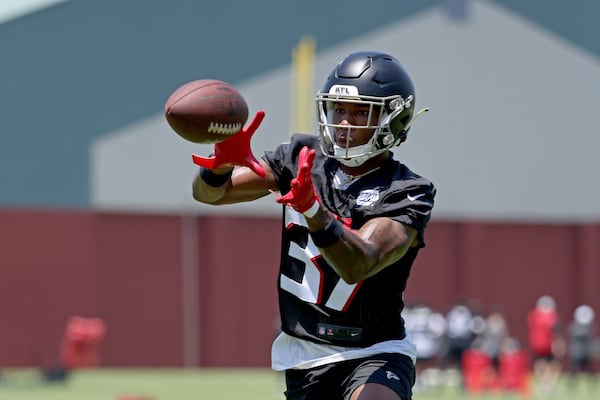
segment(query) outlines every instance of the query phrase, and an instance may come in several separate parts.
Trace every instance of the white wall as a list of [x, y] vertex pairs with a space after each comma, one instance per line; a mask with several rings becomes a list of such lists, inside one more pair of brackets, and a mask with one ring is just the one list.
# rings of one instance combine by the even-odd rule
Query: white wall
[[[600, 161], [596, 155], [600, 146], [596, 115], [600, 102], [600, 61], [592, 55], [575, 47], [537, 26], [486, 1], [471, 2], [470, 18], [459, 22], [448, 19], [443, 7], [432, 9], [407, 21], [392, 25], [318, 54], [315, 74], [318, 86], [338, 61], [349, 52], [361, 49], [377, 49], [396, 55], [410, 71], [417, 88], [417, 107], [429, 106], [432, 111], [416, 122], [408, 140], [394, 153], [414, 170], [432, 179], [438, 188], [435, 216], [444, 218], [513, 219], [556, 221], [600, 220]], [[271, 197], [255, 203], [217, 208], [194, 204], [190, 194], [191, 181], [195, 168], [191, 161], [191, 153], [206, 154], [211, 148], [184, 142], [169, 130], [160, 109], [156, 116], [98, 139], [92, 149], [92, 205], [98, 209], [111, 209], [177, 212], [184, 210], [198, 212], [280, 215]], [[252, 145], [257, 155], [285, 140], [289, 133], [289, 68], [269, 72], [237, 86], [249, 102], [251, 113], [262, 107], [266, 112], [266, 118]]]

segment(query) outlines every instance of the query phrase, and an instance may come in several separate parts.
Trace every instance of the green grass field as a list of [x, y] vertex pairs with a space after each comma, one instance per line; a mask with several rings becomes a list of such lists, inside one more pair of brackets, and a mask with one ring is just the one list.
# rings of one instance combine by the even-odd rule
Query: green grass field
[[[36, 370], [3, 370], [0, 374], [0, 400], [7, 400], [149, 400], [183, 400], [200, 399], [223, 400], [268, 400], [283, 399], [283, 383], [282, 376], [267, 369], [198, 369], [192, 370], [170, 369], [102, 369], [75, 372], [65, 383], [41, 383]], [[595, 400], [599, 398], [600, 383], [595, 387], [588, 382], [579, 385], [577, 390], [569, 390], [564, 379], [553, 393], [531, 393], [528, 397], [515, 393], [490, 393], [475, 395], [466, 394], [455, 387], [443, 387], [417, 392], [414, 396], [414, 400], [462, 400], [467, 399], [488, 400], [550, 399]]]

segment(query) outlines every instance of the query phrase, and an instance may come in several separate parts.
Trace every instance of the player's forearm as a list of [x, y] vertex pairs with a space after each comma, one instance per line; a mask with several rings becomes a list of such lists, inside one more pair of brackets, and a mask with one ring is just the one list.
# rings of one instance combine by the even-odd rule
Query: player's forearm
[[321, 254], [342, 279], [348, 283], [356, 283], [367, 278], [376, 267], [378, 262], [378, 257], [372, 246], [352, 231], [343, 227], [340, 221], [337, 221], [331, 213], [321, 207], [318, 213], [312, 218], [307, 218], [308, 227], [314, 242], [319, 248]]
[[193, 194], [194, 199], [200, 202], [210, 204], [215, 204], [224, 197], [231, 182], [231, 177], [233, 168], [223, 168], [219, 170], [212, 171], [207, 169], [201, 168], [194, 178], [192, 186]]
[[357, 283], [371, 276], [377, 265], [377, 257], [371, 250], [368, 245], [349, 230], [345, 230], [344, 236], [338, 242], [327, 248], [320, 249], [323, 256], [345, 282], [351, 284]]

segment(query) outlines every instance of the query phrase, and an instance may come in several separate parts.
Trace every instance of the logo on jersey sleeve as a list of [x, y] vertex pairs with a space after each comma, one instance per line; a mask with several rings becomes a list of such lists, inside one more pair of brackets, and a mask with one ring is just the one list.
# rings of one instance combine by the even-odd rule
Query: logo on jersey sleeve
[[378, 190], [372, 189], [368, 189], [370, 190], [364, 190], [360, 192], [355, 203], [359, 206], [368, 206], [372, 205], [378, 201], [380, 192]]
[[407, 196], [408, 200], [412, 202], [415, 201], [421, 197], [425, 195], [425, 193], [422, 193], [412, 196], [409, 194]]

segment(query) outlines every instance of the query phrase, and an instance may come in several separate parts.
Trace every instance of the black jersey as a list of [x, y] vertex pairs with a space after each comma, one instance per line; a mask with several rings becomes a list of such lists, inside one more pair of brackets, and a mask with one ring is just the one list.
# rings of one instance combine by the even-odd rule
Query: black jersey
[[319, 148], [318, 136], [298, 134], [292, 136], [291, 141], [265, 153], [265, 159], [269, 164], [277, 181], [280, 192], [285, 195], [290, 189], [290, 181], [297, 176], [297, 159], [300, 150], [304, 145], [317, 150], [312, 171], [314, 185], [323, 205], [340, 219], [348, 228], [358, 229], [370, 219], [378, 217], [388, 217], [414, 228], [418, 231], [419, 246], [411, 247], [402, 259], [384, 269], [376, 275], [356, 284], [348, 284], [341, 279], [320, 254], [310, 237], [304, 216], [290, 207], [284, 206], [281, 261], [279, 280], [279, 303], [283, 331], [290, 335], [316, 342], [353, 347], [364, 347], [384, 340], [401, 339], [405, 336], [404, 323], [400, 315], [404, 305], [402, 295], [414, 260], [418, 252], [425, 244], [423, 234], [430, 217], [436, 190], [430, 181], [414, 173], [404, 165], [390, 157], [380, 168], [357, 180], [344, 189], [336, 189], [333, 181], [339, 162], [323, 155]]

